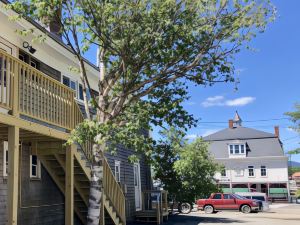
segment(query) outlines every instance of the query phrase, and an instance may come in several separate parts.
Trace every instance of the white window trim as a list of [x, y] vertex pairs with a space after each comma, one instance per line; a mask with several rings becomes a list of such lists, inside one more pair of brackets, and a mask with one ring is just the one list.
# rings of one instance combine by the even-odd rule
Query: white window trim
[[32, 156], [34, 156], [30, 154], [30, 178], [37, 179], [41, 179], [41, 164], [39, 159], [38, 158], [37, 156], [37, 163], [36, 167], [37, 175], [33, 175], [32, 172]]
[[[267, 177], [268, 175], [267, 170], [267, 166], [262, 165], [260, 168], [260, 176], [263, 177]], [[262, 174], [261, 176], [262, 166], [266, 167], [265, 168], [266, 175], [263, 176]]]
[[[115, 177], [115, 178], [117, 182], [121, 182], [121, 162], [117, 160], [115, 160], [115, 166], [114, 164], [115, 168], [115, 175], [114, 173]], [[119, 172], [118, 177], [116, 171], [116, 167], [119, 167]]]
[[[231, 155], [246, 155], [246, 144], [244, 143], [229, 143], [228, 146], [228, 154]], [[235, 145], [239, 145], [239, 153], [235, 153], [235, 149], [234, 147]], [[242, 144], [244, 147], [244, 153], [241, 153], [241, 148]], [[230, 152], [230, 146], [233, 145], [233, 153]]]
[[[251, 178], [255, 177], [255, 167], [253, 166], [248, 166], [248, 177], [252, 177]], [[252, 167], [253, 171], [253, 176], [250, 176], [249, 169], [249, 167]]]
[[8, 143], [7, 141], [3, 141], [3, 176], [6, 177], [8, 176], [8, 162], [6, 162], [6, 156], [8, 152]]
[[[76, 80], [67, 75], [62, 75], [61, 78], [61, 82], [64, 86], [63, 82], [63, 78], [65, 77], [69, 79], [70, 81], [71, 83], [71, 81], [75, 82], [76, 88], [77, 89], [73, 91], [75, 91], [75, 99], [82, 101], [79, 99], [79, 82]], [[73, 90], [70, 86], [68, 87]]]

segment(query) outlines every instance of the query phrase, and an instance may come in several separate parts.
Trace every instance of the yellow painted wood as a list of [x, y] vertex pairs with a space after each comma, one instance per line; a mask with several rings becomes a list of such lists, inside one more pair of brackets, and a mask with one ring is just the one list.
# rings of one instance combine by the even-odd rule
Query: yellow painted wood
[[22, 129], [40, 134], [51, 137], [56, 138], [60, 140], [68, 140], [70, 134], [51, 128], [32, 122], [10, 115], [4, 114], [5, 113], [0, 113], [0, 123], [9, 125], [13, 126], [17, 126], [21, 129]]
[[[64, 85], [58, 81], [44, 74], [35, 68], [16, 58], [8, 54], [4, 51], [0, 49], [0, 58], [2, 61], [0, 70], [1, 76], [0, 83], [0, 106], [11, 110], [12, 115], [17, 116], [20, 114], [28, 116], [42, 121], [51, 124], [70, 130], [74, 128], [79, 123], [83, 121], [83, 116], [75, 100], [75, 91]], [[4, 74], [6, 71], [6, 81], [3, 79], [5, 78]]]
[[18, 194], [19, 184], [18, 185], [19, 178], [18, 180], [19, 174], [19, 127], [14, 126], [10, 126], [8, 129], [8, 184], [8, 225], [17, 225], [18, 209]]
[[74, 223], [74, 151], [76, 151], [76, 145], [69, 145], [71, 146], [67, 146], [66, 153], [66, 158], [65, 183], [66, 181], [65, 188], [65, 224], [68, 225], [73, 225]]

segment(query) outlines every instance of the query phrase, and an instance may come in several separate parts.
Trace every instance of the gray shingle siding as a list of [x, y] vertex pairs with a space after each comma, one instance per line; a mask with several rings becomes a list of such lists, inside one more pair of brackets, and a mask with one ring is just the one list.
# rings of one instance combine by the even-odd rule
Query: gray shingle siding
[[[131, 154], [136, 153], [132, 150], [127, 149], [119, 145], [117, 155], [113, 156], [109, 154], [106, 154], [107, 159], [114, 174], [115, 164], [115, 160], [121, 161], [120, 177], [121, 181], [121, 185], [126, 184], [127, 188], [127, 193], [125, 193], [126, 201], [126, 216], [129, 221], [134, 220], [135, 210], [135, 200], [134, 179], [133, 164], [128, 161], [128, 156], [133, 155]], [[140, 159], [140, 163], [141, 185], [141, 190], [147, 190], [151, 189], [151, 184], [150, 167], [147, 163], [143, 155]]]
[[[18, 224], [23, 225], [51, 225], [55, 224], [60, 225], [64, 225], [64, 197], [54, 182], [45, 169], [41, 166], [41, 179], [35, 180], [30, 179], [30, 151], [28, 145], [23, 144], [20, 154], [20, 172], [19, 174], [21, 182], [19, 188], [19, 201], [18, 220]], [[3, 145], [1, 141], [0, 148], [0, 225], [5, 225], [7, 220], [7, 179], [3, 177]], [[75, 224], [77, 225], [81, 224], [77, 218], [75, 218]]]

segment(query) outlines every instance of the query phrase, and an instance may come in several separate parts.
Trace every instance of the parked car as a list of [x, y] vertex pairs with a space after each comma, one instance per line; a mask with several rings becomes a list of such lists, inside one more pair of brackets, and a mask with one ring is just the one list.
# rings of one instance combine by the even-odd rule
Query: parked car
[[267, 211], [269, 210], [269, 206], [268, 199], [266, 193], [256, 192], [239, 192], [235, 193], [248, 199], [257, 200], [257, 201], [259, 204], [259, 210], [263, 211]]
[[197, 206], [193, 203], [185, 202], [179, 202], [171, 200], [169, 202], [169, 208], [171, 212], [173, 208], [174, 209], [178, 209], [178, 212], [184, 214], [189, 214], [195, 207], [197, 210]]
[[239, 195], [235, 194], [227, 193], [214, 193], [207, 199], [200, 199], [196, 201], [197, 207], [198, 205], [198, 210], [204, 210], [206, 214], [207, 213], [213, 213], [219, 210], [238, 210], [244, 213], [249, 213], [253, 211], [258, 211], [259, 209], [259, 205], [257, 201], [256, 200], [248, 199]]

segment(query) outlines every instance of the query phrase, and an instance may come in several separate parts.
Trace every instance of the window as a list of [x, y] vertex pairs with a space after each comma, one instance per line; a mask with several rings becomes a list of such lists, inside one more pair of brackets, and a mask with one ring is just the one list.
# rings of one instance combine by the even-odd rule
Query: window
[[62, 80], [63, 84], [69, 87], [75, 91], [75, 95], [77, 98], [77, 82], [69, 78], [70, 77], [63, 76]]
[[245, 144], [229, 144], [229, 151], [230, 155], [235, 155], [242, 154], [244, 155], [246, 153], [245, 148]]
[[222, 199], [222, 195], [220, 194], [215, 194], [213, 197], [213, 199]]
[[[84, 100], [83, 93], [83, 88], [82, 84], [79, 84], [79, 99], [83, 101]], [[87, 97], [88, 102], [91, 98], [90, 92], [87, 88], [87, 93], [86, 91]]]
[[254, 166], [248, 166], [248, 176], [250, 177], [254, 177]]
[[228, 194], [224, 194], [223, 197], [224, 195], [224, 199], [234, 199], [234, 197], [232, 195]]
[[222, 177], [226, 177], [226, 169], [224, 167], [221, 172], [221, 175]]
[[117, 182], [120, 182], [120, 161], [115, 161], [115, 178]]
[[261, 166], [261, 176], [267, 176], [266, 166]]
[[36, 155], [30, 155], [30, 177], [33, 178], [40, 178], [41, 176], [41, 167], [40, 162]]
[[229, 145], [230, 147], [230, 154], [233, 154], [233, 145]]
[[8, 176], [8, 143], [9, 142], [5, 141], [3, 143], [3, 176], [6, 177]]

